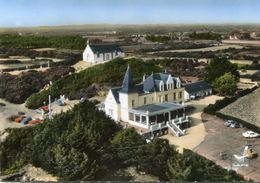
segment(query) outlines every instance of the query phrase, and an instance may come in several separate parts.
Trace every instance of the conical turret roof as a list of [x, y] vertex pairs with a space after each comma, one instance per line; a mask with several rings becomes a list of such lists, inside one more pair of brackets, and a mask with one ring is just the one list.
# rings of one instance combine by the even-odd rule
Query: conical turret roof
[[134, 89], [134, 85], [132, 72], [130, 66], [128, 65], [124, 78], [122, 86], [121, 92], [127, 92], [125, 93], [132, 92]]

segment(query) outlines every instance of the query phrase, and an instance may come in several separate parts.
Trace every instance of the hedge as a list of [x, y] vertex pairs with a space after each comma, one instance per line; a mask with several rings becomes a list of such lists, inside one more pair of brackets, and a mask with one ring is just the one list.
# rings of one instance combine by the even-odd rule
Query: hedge
[[226, 97], [221, 100], [218, 100], [214, 103], [216, 104], [210, 104], [203, 110], [204, 112], [212, 115], [216, 115], [217, 111], [218, 111], [230, 104], [237, 100], [237, 99], [246, 95], [252, 92], [258, 88], [256, 85], [255, 87], [254, 87], [250, 89], [246, 89], [241, 91], [236, 94], [236, 96], [232, 97]]

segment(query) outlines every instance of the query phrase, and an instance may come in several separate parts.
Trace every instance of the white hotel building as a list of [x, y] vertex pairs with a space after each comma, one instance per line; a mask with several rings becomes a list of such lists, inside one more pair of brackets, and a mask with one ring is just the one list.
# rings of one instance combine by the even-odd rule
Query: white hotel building
[[184, 89], [181, 84], [179, 77], [173, 77], [167, 73], [160, 73], [152, 74], [146, 78], [144, 75], [143, 81], [139, 84], [135, 85], [130, 67], [129, 65], [125, 74], [122, 86], [110, 89], [104, 103], [105, 107], [105, 113], [113, 119], [118, 122], [122, 121], [127, 123], [132, 126], [144, 129], [149, 132], [154, 132], [155, 135], [164, 134], [168, 133], [168, 129], [170, 129], [177, 135], [184, 135], [184, 131], [182, 129], [189, 127], [189, 121], [188, 116], [185, 115], [184, 98]]

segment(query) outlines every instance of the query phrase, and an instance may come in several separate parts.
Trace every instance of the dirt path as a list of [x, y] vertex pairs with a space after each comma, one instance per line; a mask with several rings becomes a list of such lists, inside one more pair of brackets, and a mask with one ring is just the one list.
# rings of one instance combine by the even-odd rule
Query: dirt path
[[168, 139], [170, 144], [175, 145], [176, 145], [179, 151], [182, 152], [184, 148], [188, 149], [192, 149], [194, 148], [201, 143], [204, 140], [206, 133], [207, 135], [204, 125], [202, 121], [201, 115], [204, 108], [209, 104], [215, 103], [215, 101], [222, 98], [218, 96], [212, 95], [199, 100], [194, 100], [187, 103], [186, 104], [186, 105], [190, 105], [195, 107], [195, 111], [194, 111], [189, 115], [192, 121], [192, 127], [188, 128], [186, 132], [186, 135], [179, 137], [173, 136], [169, 134], [165, 136], [161, 137]]
[[208, 47], [204, 48], [191, 49], [187, 49], [173, 50], [155, 51], [157, 52], [146, 52], [149, 54], [157, 53], [172, 52], [178, 53], [183, 52], [191, 52], [206, 51], [215, 51], [229, 49], [229, 48], [242, 49], [243, 47], [244, 46], [236, 45], [227, 45], [223, 44], [223, 45]]
[[[233, 156], [234, 154], [241, 155], [245, 144], [247, 143], [251, 145], [260, 154], [260, 139], [247, 139], [242, 136], [242, 133], [248, 129], [241, 128], [233, 129], [225, 126], [223, 120], [212, 115], [202, 114], [202, 119], [207, 122], [204, 123], [207, 134], [203, 142], [193, 149], [194, 151], [207, 158], [215, 162], [221, 166], [227, 169], [231, 169], [235, 170], [246, 178], [252, 179], [256, 181], [260, 181], [260, 159], [259, 157], [255, 159], [249, 160], [249, 167], [240, 167], [235, 164], [237, 160]], [[223, 160], [220, 156], [221, 151], [227, 154], [227, 158]]]

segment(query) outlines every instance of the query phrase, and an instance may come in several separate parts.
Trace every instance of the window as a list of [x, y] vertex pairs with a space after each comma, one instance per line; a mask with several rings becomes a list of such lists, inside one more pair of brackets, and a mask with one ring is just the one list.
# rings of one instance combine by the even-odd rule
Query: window
[[166, 93], [165, 97], [165, 101], [168, 101], [168, 95]]
[[176, 100], [176, 93], [173, 93], [173, 100]]
[[109, 60], [110, 59], [109, 54], [106, 54], [106, 60]]
[[179, 92], [179, 99], [183, 98], [182, 97], [182, 92]]
[[118, 56], [118, 52], [116, 50], [115, 55], [116, 56]]
[[97, 58], [100, 58], [100, 53], [97, 53]]
[[111, 116], [113, 116], [113, 110], [111, 109], [108, 110], [108, 115]]
[[141, 118], [141, 123], [146, 125], [146, 118], [147, 117], [143, 116]]
[[134, 114], [133, 113], [129, 113], [129, 120], [134, 121]]
[[160, 81], [159, 85], [160, 91], [164, 91], [164, 85], [163, 81]]
[[159, 98], [160, 103], [163, 103], [163, 96], [160, 96], [160, 100]]
[[154, 101], [154, 97], [152, 97], [152, 103]]
[[133, 99], [132, 101], [132, 107], [136, 106], [135, 105], [135, 101]]
[[144, 97], [144, 106], [146, 103], [146, 97]]
[[163, 85], [160, 86], [160, 91], [163, 91]]
[[135, 120], [136, 122], [140, 122], [140, 115], [135, 115]]

